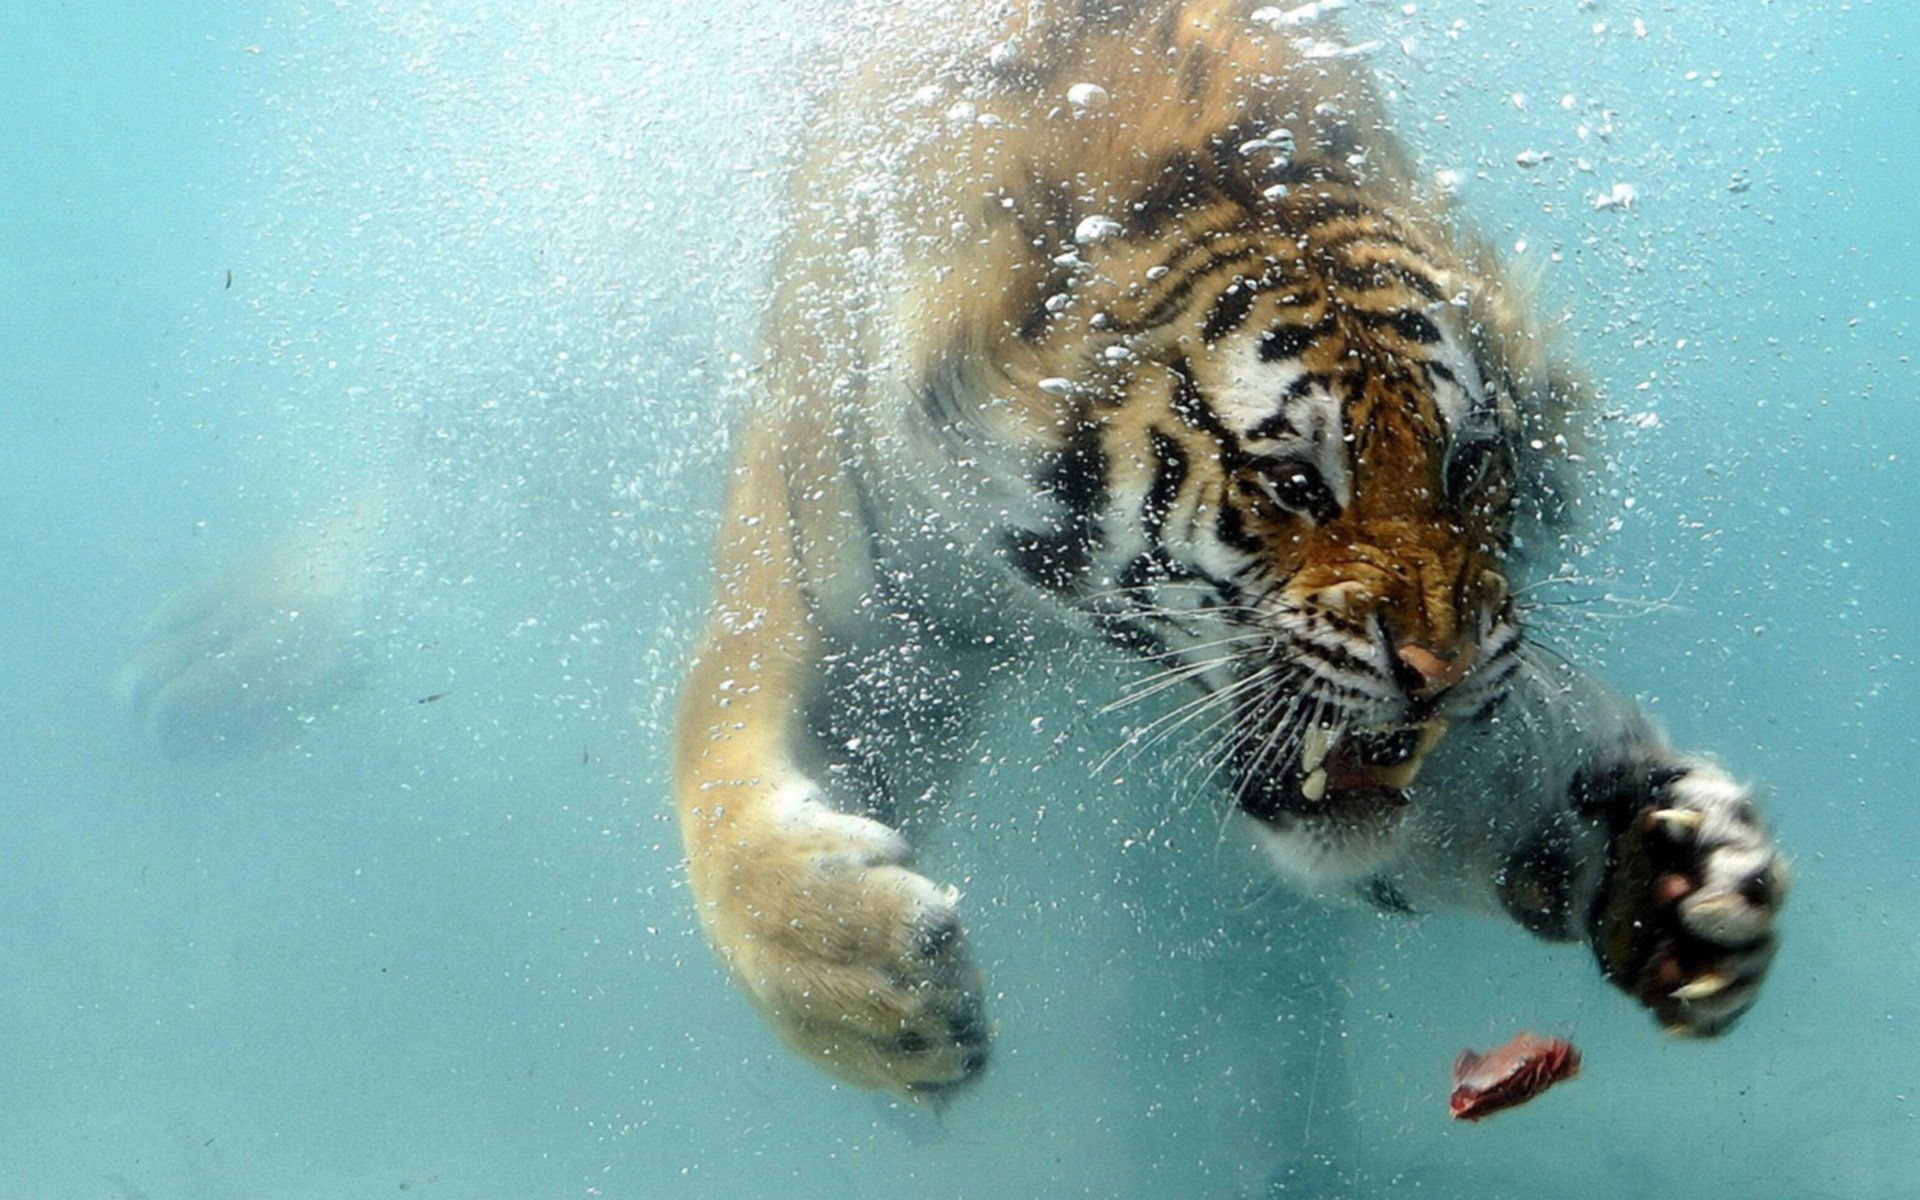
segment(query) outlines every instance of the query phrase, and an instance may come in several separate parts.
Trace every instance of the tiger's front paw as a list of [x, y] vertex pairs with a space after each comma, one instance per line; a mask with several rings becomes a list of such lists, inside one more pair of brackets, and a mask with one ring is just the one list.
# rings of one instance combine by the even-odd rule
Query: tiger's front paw
[[1594, 913], [1593, 943], [1606, 977], [1644, 1003], [1671, 1032], [1704, 1035], [1723, 1033], [1751, 1005], [1776, 949], [1774, 920], [1787, 891], [1787, 870], [1761, 823], [1749, 790], [1709, 764], [1683, 759], [1653, 774], [1639, 805], [1614, 842], [1609, 872]]
[[917, 1103], [937, 1102], [985, 1068], [989, 1035], [978, 972], [972, 962], [956, 909], [959, 895], [906, 868], [907, 846], [899, 834], [880, 823], [806, 802], [804, 821], [785, 821], [778, 840], [746, 847], [704, 886], [709, 933], [734, 975], [785, 1042], [819, 1066], [858, 1086], [885, 1090]]

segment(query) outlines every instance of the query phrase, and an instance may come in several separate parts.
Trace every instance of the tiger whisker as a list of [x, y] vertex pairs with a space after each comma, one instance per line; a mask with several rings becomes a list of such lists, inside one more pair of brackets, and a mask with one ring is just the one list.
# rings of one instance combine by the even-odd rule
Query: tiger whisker
[[1327, 705], [1316, 693], [1301, 693], [1297, 702], [1289, 706], [1279, 722], [1275, 724], [1244, 770], [1234, 794], [1235, 805], [1243, 803], [1254, 781], [1264, 776], [1273, 765], [1297, 751], [1305, 732], [1321, 719]]
[[1658, 601], [1630, 601], [1640, 607], [1625, 611], [1609, 612], [1583, 606], [1607, 603], [1630, 603], [1623, 598], [1607, 596], [1530, 602], [1519, 609], [1530, 623], [1551, 623], [1542, 618], [1569, 624], [1594, 622], [1639, 620], [1663, 611], [1685, 612], [1685, 606]]
[[1531, 581], [1510, 589], [1510, 594], [1515, 597], [1522, 596], [1541, 588], [1563, 584], [1582, 584], [1592, 582], [1591, 578], [1575, 574], [1564, 573]]
[[[1243, 648], [1232, 653], [1163, 668], [1137, 679], [1125, 682], [1120, 686], [1126, 694], [1102, 707], [1103, 714], [1122, 708], [1224, 666], [1250, 658], [1262, 656]], [[1182, 648], [1142, 657], [1151, 659], [1252, 642], [1265, 643], [1268, 657], [1280, 647], [1280, 642], [1266, 629], [1224, 637]]]
[[[1216, 777], [1240, 758], [1246, 746], [1257, 734], [1258, 716], [1250, 716], [1247, 709], [1257, 709], [1264, 701], [1255, 697], [1244, 707], [1221, 718], [1223, 722], [1231, 717], [1233, 723], [1218, 740], [1217, 752], [1197, 757], [1190, 762], [1182, 781], [1182, 787], [1194, 785], [1194, 772], [1204, 766], [1205, 770], [1198, 780], [1198, 787], [1211, 788]], [[1223, 821], [1236, 806], [1229, 794]]]
[[[1157, 600], [1153, 592], [1170, 585], [1136, 585], [1091, 591], [1081, 594], [1081, 599], [1091, 607], [1110, 616], [1149, 617], [1183, 620], [1194, 620], [1199, 618], [1246, 617], [1264, 620], [1273, 614], [1274, 607], [1271, 601], [1276, 589], [1266, 588], [1249, 603], [1225, 603], [1209, 585], [1182, 581], [1177, 586], [1188, 587], [1206, 599], [1205, 605], [1193, 607], [1174, 607], [1160, 603], [1140, 603], [1142, 596]], [[1123, 611], [1105, 608], [1100, 601], [1123, 600], [1128, 605]]]
[[[1184, 589], [1200, 593], [1210, 597], [1217, 597], [1218, 592], [1212, 584], [1197, 580], [1183, 579], [1169, 579], [1129, 585], [1117, 585], [1107, 588], [1090, 590], [1080, 593], [1083, 598], [1093, 600], [1115, 597], [1131, 597], [1173, 589]], [[1241, 606], [1216, 604], [1216, 610], [1228, 609]]]
[[1277, 666], [1267, 665], [1217, 691], [1211, 692], [1186, 703], [1163, 715], [1136, 733], [1129, 741], [1137, 744], [1137, 751], [1152, 748], [1212, 706], [1229, 704], [1242, 694], [1259, 687], [1278, 671]]
[[1104, 715], [1135, 704], [1204, 675], [1216, 669], [1240, 660], [1243, 655], [1229, 654], [1164, 670], [1154, 675], [1122, 684], [1125, 694], [1103, 705], [1100, 712]]
[[1627, 610], [1627, 616], [1677, 609], [1674, 601], [1682, 589], [1682, 584], [1676, 583], [1664, 597], [1652, 598], [1621, 595], [1609, 589], [1594, 595], [1521, 599], [1545, 586], [1562, 585], [1604, 588], [1605, 580], [1571, 575], [1560, 575], [1535, 581], [1514, 590], [1512, 594], [1518, 608], [1523, 612], [1534, 613], [1559, 609], [1605, 605]]
[[[1249, 735], [1248, 711], [1259, 707], [1267, 699], [1259, 695], [1249, 695], [1240, 698], [1217, 718], [1188, 739], [1187, 748], [1193, 752], [1186, 755], [1187, 766], [1180, 779], [1180, 787], [1184, 790], [1194, 786], [1194, 772], [1205, 769], [1198, 782], [1199, 788], [1209, 787], [1217, 773], [1231, 760], [1238, 747]], [[1198, 752], [1209, 742], [1218, 753]], [[1220, 733], [1222, 726], [1226, 726], [1225, 734]]]
[[[1188, 776], [1204, 762], [1209, 767], [1201, 782], [1210, 782], [1223, 766], [1234, 759], [1249, 740], [1258, 735], [1258, 731], [1269, 723], [1262, 710], [1270, 708], [1282, 711], [1278, 722], [1283, 725], [1291, 719], [1291, 711], [1303, 703], [1303, 693], [1283, 686], [1268, 689], [1264, 692], [1237, 697], [1231, 710], [1190, 740], [1189, 747], [1197, 747], [1201, 738], [1211, 734], [1224, 721], [1230, 718], [1235, 722], [1222, 740], [1222, 752], [1218, 754], [1195, 754], [1191, 756]], [[1289, 673], [1297, 681], [1297, 673]]]
[[1233, 797], [1236, 804], [1243, 800], [1247, 791], [1256, 781], [1265, 777], [1300, 742], [1294, 726], [1299, 710], [1291, 708], [1279, 715], [1278, 721], [1256, 723], [1247, 730], [1240, 741], [1234, 760], [1245, 764], [1238, 769], [1239, 781]]
[[1279, 669], [1276, 665], [1268, 664], [1219, 690], [1208, 692], [1169, 711], [1140, 729], [1133, 731], [1094, 766], [1093, 773], [1100, 774], [1122, 753], [1137, 754], [1158, 744], [1187, 723], [1197, 718], [1213, 706], [1230, 704], [1235, 697], [1266, 682]]
[[1574, 660], [1566, 653], [1545, 640], [1535, 635], [1531, 630], [1523, 631], [1520, 643], [1514, 653], [1520, 657], [1522, 664], [1530, 669], [1538, 669], [1538, 664], [1526, 656], [1525, 651], [1534, 651], [1552, 658], [1570, 667], [1576, 665]]
[[1149, 662], [1173, 658], [1198, 651], [1247, 642], [1271, 641], [1273, 636], [1270, 631], [1263, 629], [1253, 629], [1219, 638], [1137, 656], [1142, 660]]

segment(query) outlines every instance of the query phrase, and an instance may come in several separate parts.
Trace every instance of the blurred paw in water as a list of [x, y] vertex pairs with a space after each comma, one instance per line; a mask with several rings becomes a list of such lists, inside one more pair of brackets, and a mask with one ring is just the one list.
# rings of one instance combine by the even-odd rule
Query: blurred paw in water
[[362, 498], [340, 517], [303, 530], [167, 600], [148, 620], [139, 644], [111, 680], [114, 699], [138, 721], [147, 739], [171, 758], [221, 761], [288, 743], [299, 729], [336, 705], [362, 667], [358, 644], [373, 570], [370, 557], [383, 509], [376, 496]]

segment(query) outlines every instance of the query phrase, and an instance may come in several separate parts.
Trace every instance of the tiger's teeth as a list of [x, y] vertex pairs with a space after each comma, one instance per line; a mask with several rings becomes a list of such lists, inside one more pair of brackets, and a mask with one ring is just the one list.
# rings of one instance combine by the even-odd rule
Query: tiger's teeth
[[1324, 798], [1328, 781], [1327, 773], [1324, 768], [1312, 770], [1302, 781], [1301, 790], [1303, 795], [1309, 802], [1318, 803]]
[[1396, 790], [1404, 790], [1410, 787], [1417, 777], [1422, 762], [1417, 758], [1411, 758], [1390, 768], [1376, 768], [1374, 778], [1377, 785]]
[[1444, 720], [1432, 720], [1421, 729], [1419, 739], [1413, 752], [1403, 761], [1390, 767], [1375, 768], [1377, 785], [1396, 790], [1407, 790], [1415, 781], [1427, 756], [1443, 737], [1448, 727]]
[[1315, 727], [1307, 729], [1303, 739], [1301, 758], [1301, 769], [1310, 774], [1320, 771], [1334, 740], [1332, 733], [1324, 728]]

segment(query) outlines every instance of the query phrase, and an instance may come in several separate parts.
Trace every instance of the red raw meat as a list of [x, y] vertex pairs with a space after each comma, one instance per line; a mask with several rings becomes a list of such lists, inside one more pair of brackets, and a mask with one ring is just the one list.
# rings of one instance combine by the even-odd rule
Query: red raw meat
[[1523, 1031], [1501, 1046], [1482, 1055], [1470, 1049], [1461, 1051], [1453, 1066], [1454, 1087], [1448, 1103], [1453, 1118], [1476, 1121], [1502, 1109], [1524, 1103], [1553, 1084], [1574, 1076], [1580, 1067], [1580, 1054], [1569, 1042], [1556, 1038], [1542, 1038]]

